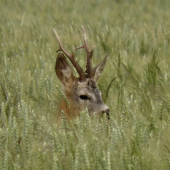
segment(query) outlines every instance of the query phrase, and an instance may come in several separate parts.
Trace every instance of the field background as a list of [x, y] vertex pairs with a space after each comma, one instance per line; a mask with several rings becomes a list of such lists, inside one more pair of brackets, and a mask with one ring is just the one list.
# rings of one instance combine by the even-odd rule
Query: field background
[[[56, 170], [72, 170], [134, 170], [138, 169], [145, 170], [151, 170], [170, 169], [170, 53], [170, 0], [89, 0], [84, 1], [78, 0], [7, 0], [0, 0], [0, 7], [0, 168], [4, 170], [33, 170]], [[56, 116], [60, 100], [63, 96], [61, 83], [57, 79], [54, 69], [58, 45], [52, 28], [56, 29], [67, 50], [69, 50], [82, 44], [83, 40], [81, 25], [85, 26], [90, 46], [94, 46], [93, 66], [98, 63], [108, 54], [109, 58], [104, 72], [98, 84], [103, 94], [103, 100], [111, 108], [111, 118], [108, 122], [105, 116], [101, 119], [97, 117], [90, 118], [86, 111], [82, 112], [80, 117], [69, 123], [64, 117], [59, 128], [56, 124]], [[81, 65], [85, 67], [84, 59], [86, 55], [82, 49], [76, 52], [77, 59]]]

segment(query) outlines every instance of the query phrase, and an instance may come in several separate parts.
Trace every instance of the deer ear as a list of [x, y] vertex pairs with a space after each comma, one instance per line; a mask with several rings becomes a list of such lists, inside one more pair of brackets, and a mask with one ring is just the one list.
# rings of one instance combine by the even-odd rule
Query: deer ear
[[97, 82], [97, 81], [100, 77], [103, 71], [107, 60], [107, 56], [106, 56], [101, 63], [96, 66], [93, 68], [92, 69], [92, 79]]
[[71, 67], [66, 59], [67, 58], [63, 55], [65, 54], [59, 53], [57, 57], [56, 62], [55, 69], [57, 76], [62, 83], [67, 86], [71, 85], [72, 84], [73, 84], [76, 79], [77, 78], [73, 75], [73, 71]]

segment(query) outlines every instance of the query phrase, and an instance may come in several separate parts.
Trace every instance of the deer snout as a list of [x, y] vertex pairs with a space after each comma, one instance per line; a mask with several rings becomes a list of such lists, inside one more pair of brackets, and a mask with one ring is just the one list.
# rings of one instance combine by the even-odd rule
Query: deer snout
[[107, 118], [110, 119], [110, 113], [109, 115], [110, 111], [110, 110], [106, 105], [106, 107], [102, 112], [102, 114], [106, 114]]

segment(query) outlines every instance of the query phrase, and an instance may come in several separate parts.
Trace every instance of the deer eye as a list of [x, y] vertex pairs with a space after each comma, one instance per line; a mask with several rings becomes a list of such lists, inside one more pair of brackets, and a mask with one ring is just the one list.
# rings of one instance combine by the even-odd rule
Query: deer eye
[[83, 100], [89, 100], [89, 97], [85, 95], [80, 95], [80, 99]]

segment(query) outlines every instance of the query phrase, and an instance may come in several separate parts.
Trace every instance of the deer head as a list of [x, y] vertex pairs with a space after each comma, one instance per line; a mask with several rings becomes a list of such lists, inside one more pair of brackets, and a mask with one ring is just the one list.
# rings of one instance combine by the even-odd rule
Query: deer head
[[[70, 104], [70, 106], [68, 106], [64, 100], [61, 102], [59, 112], [59, 116], [60, 116], [62, 109], [66, 115], [70, 118], [78, 114], [87, 107], [89, 113], [92, 114], [101, 114], [106, 113], [109, 118], [109, 112], [110, 110], [107, 105], [104, 104], [102, 100], [102, 96], [101, 92], [96, 85], [97, 80], [98, 80], [102, 73], [107, 60], [107, 55], [101, 63], [96, 66], [92, 68], [91, 63], [91, 61], [93, 52], [94, 51], [89, 49], [87, 42], [86, 34], [83, 27], [82, 26], [83, 30], [84, 38], [84, 42], [83, 46], [78, 47], [73, 50], [71, 54], [66, 51], [63, 46], [56, 31], [54, 30], [57, 39], [59, 44], [59, 48], [56, 52], [60, 52], [57, 57], [56, 61], [55, 70], [58, 78], [62, 83], [64, 86], [64, 92], [66, 97]], [[87, 60], [86, 71], [84, 72], [83, 70], [75, 59], [75, 50], [81, 49], [81, 48], [85, 49], [85, 50], [87, 54]], [[72, 67], [69, 64], [66, 58], [68, 58], [71, 62], [75, 68], [79, 76], [80, 77], [76, 77], [73, 73]]]

